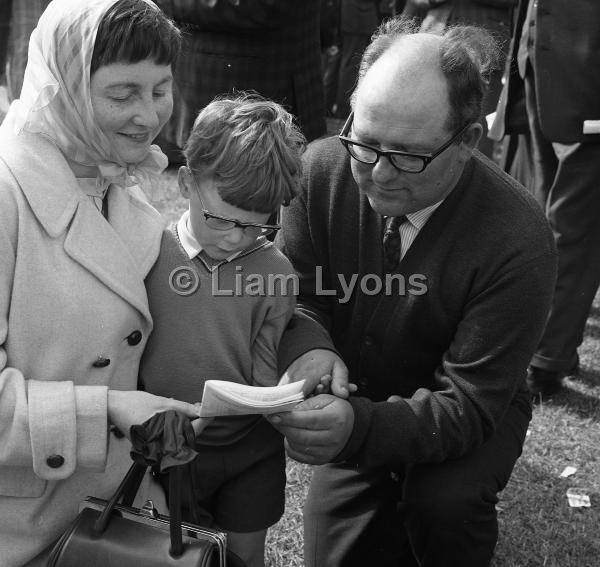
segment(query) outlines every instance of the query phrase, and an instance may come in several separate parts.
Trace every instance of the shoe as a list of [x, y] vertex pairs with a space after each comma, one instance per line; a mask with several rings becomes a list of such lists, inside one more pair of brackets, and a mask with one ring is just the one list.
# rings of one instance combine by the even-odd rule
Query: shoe
[[550, 371], [531, 366], [529, 366], [527, 371], [526, 382], [529, 391], [535, 396], [543, 395], [544, 396], [549, 396], [559, 392], [562, 386], [561, 385], [562, 373], [555, 371]]

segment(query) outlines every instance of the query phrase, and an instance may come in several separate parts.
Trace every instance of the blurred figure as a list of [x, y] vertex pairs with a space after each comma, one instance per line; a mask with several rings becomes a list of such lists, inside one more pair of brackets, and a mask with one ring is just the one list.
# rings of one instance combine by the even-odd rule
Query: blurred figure
[[341, 0], [340, 13], [341, 54], [335, 116], [339, 118], [346, 118], [350, 112], [349, 97], [355, 88], [361, 56], [369, 43], [372, 35], [377, 28], [381, 21], [381, 15], [378, 3], [372, 0]]
[[553, 303], [543, 335], [529, 369], [528, 384], [533, 394], [552, 394], [560, 389], [562, 376], [576, 371], [578, 364], [577, 349], [582, 341], [584, 328], [600, 279], [600, 98], [600, 3], [583, 0], [521, 0], [511, 49], [506, 101], [510, 108], [523, 82], [533, 155], [533, 190], [553, 230], [559, 254], [559, 268]]
[[301, 2], [293, 0], [248, 0], [244, 2], [225, 0], [198, 1], [193, 0], [158, 0], [158, 4], [178, 23], [184, 33], [184, 49], [175, 67], [175, 96], [173, 116], [163, 131], [159, 140], [172, 163], [183, 163], [181, 149], [186, 141], [198, 111], [208, 104], [217, 94], [229, 93], [235, 90], [253, 90], [284, 105], [297, 119], [305, 136], [309, 141], [322, 135], [326, 132], [320, 53], [319, 24], [320, 0], [305, 0]]
[[30, 36], [37, 24], [39, 18], [51, 0], [12, 0], [12, 13], [9, 28], [8, 42], [5, 67], [7, 86], [7, 90], [9, 101], [19, 98], [25, 70], [28, 58], [28, 48]]
[[4, 71], [6, 60], [6, 55], [8, 43], [8, 37], [10, 29], [10, 25], [12, 6], [11, 0], [0, 0], [0, 84], [3, 82], [2, 79], [4, 75]]
[[405, 16], [422, 18], [421, 31], [439, 32], [449, 25], [457, 24], [476, 25], [485, 28], [493, 34], [504, 56], [498, 59], [499, 65], [489, 76], [488, 90], [484, 98], [480, 120], [483, 127], [483, 135], [477, 148], [492, 160], [494, 156], [494, 142], [486, 136], [488, 131], [486, 116], [495, 111], [502, 88], [501, 82], [505, 56], [509, 44], [511, 28], [510, 26], [512, 11], [519, 0], [407, 0], [404, 12]]
[[[508, 95], [508, 77], [518, 75], [518, 71], [516, 58], [507, 58], [503, 80], [503, 85], [493, 122], [487, 136], [501, 145], [498, 157], [498, 165], [520, 183], [533, 193], [534, 180], [532, 160], [531, 139], [526, 107], [524, 82], [515, 80], [511, 82], [510, 101]], [[519, 38], [515, 36], [515, 29], [518, 19], [514, 13], [513, 22], [513, 30], [509, 50], [510, 54], [515, 50], [514, 43], [518, 44]]]
[[320, 31], [320, 38], [322, 59], [323, 81], [326, 114], [331, 117], [334, 114], [336, 106], [337, 88], [341, 55], [340, 20], [340, 0], [321, 0]]

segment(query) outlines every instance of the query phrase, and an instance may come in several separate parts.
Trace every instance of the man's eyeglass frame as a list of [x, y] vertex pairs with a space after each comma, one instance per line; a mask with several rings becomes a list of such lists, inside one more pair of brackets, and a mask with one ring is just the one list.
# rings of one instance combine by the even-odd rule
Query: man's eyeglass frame
[[[421, 154], [417, 153], [413, 153], [397, 150], [383, 150], [355, 140], [347, 136], [353, 121], [353, 110], [348, 117], [338, 137], [352, 158], [362, 163], [373, 165], [377, 164], [381, 156], [386, 157], [392, 166], [399, 171], [407, 173], [420, 173], [438, 156], [442, 153], [455, 142], [464, 134], [471, 124], [470, 122], [466, 124], [454, 135], [437, 149], [430, 153]], [[399, 166], [392, 161], [391, 156], [395, 155], [405, 156], [422, 159], [422, 168], [417, 170], [406, 169]], [[366, 161], [355, 156], [350, 149], [348, 145], [356, 145], [370, 150], [374, 152], [376, 156], [373, 161]]]
[[192, 181], [202, 207], [202, 212], [206, 221], [212, 218], [218, 220], [233, 224], [227, 228], [208, 225], [211, 229], [225, 232], [233, 229], [234, 228], [240, 228], [246, 236], [251, 236], [246, 229], [251, 228], [263, 230], [262, 232], [255, 237], [266, 236], [275, 233], [282, 228], [279, 224], [274, 225], [242, 222], [236, 219], [220, 215], [215, 214], [207, 210], [205, 206], [195, 181]]

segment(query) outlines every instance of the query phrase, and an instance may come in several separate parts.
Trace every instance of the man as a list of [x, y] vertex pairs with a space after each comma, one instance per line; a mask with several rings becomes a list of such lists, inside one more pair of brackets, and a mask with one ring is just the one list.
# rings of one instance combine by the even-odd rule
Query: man
[[550, 395], [560, 390], [562, 376], [577, 372], [578, 366], [577, 349], [581, 343], [590, 308], [600, 282], [600, 75], [597, 71], [600, 67], [600, 3], [583, 0], [556, 1], [542, 0], [531, 1], [521, 0], [507, 67], [507, 97], [501, 98], [499, 114], [513, 110], [524, 82], [525, 98], [531, 140], [534, 195], [543, 208], [554, 234], [559, 256], [558, 276], [552, 306], [542, 338], [531, 361], [528, 384], [532, 393]]
[[538, 206], [522, 188], [474, 149], [482, 129], [476, 122], [483, 95], [482, 69], [492, 46], [489, 34], [476, 28], [456, 27], [443, 36], [407, 33], [401, 20], [385, 23], [363, 56], [358, 85], [352, 100], [353, 111], [340, 136], [348, 151], [334, 137], [312, 143], [306, 154], [304, 192], [283, 212], [283, 235], [279, 242], [300, 276], [300, 315], [286, 333], [281, 344], [280, 368], [287, 368], [285, 379], [332, 377], [333, 392], [342, 396], [346, 368], [358, 391], [348, 399], [325, 394], [310, 398], [293, 411], [270, 419], [285, 434], [291, 458], [313, 464], [333, 463], [315, 470], [305, 509], [305, 562], [308, 567], [370, 565], [488, 566], [497, 540], [496, 494], [504, 488], [520, 452], [531, 415], [530, 396], [524, 386], [526, 368], [541, 332], [550, 303], [556, 267], [556, 256], [551, 232]]

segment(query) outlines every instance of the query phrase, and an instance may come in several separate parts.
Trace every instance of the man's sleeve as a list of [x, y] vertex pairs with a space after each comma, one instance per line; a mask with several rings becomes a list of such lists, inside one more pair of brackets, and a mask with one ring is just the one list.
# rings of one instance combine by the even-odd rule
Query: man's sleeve
[[325, 349], [336, 351], [329, 333], [331, 323], [330, 306], [326, 296], [321, 296], [317, 293], [316, 268], [320, 263], [311, 241], [305, 197], [301, 195], [295, 198], [289, 206], [284, 208], [282, 215], [282, 230], [275, 241], [279, 248], [290, 260], [299, 278], [301, 292], [298, 298], [297, 308], [282, 338], [279, 351], [279, 363], [280, 375], [298, 357], [312, 349]]

